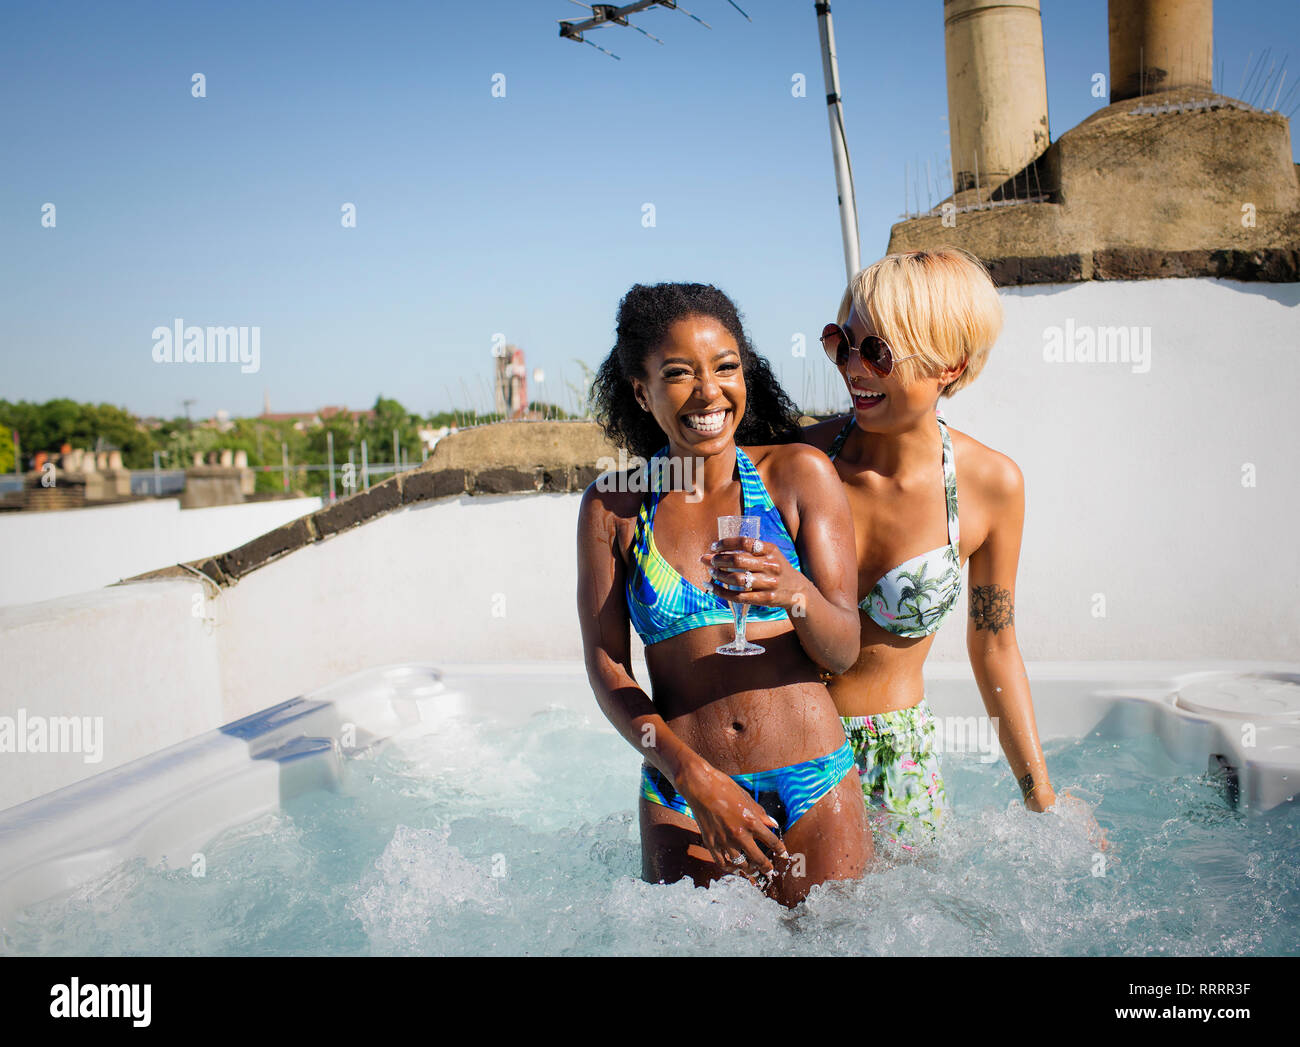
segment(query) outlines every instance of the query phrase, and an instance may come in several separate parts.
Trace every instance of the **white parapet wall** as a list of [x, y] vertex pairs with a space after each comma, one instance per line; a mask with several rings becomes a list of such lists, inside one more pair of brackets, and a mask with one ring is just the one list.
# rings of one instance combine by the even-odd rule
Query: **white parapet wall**
[[[1300, 285], [1248, 285], [1206, 279], [1030, 288], [1005, 291], [1006, 329], [979, 380], [943, 405], [950, 424], [1014, 458], [1025, 475], [1027, 510], [1016, 592], [1016, 628], [1022, 651], [1029, 662], [1289, 662], [1300, 659], [1300, 609], [1295, 596], [1300, 563], [1292, 529], [1300, 513], [1300, 488], [1291, 402], [1300, 383]], [[379, 664], [410, 661], [492, 663], [581, 658], [575, 605], [577, 493], [453, 497], [408, 506], [268, 563], [218, 592], [196, 579], [136, 583], [23, 608], [0, 608], [0, 714], [104, 715], [106, 752], [97, 766], [54, 754], [0, 754], [0, 809]], [[1092, 363], [1049, 360], [1057, 340], [1116, 327], [1135, 328], [1147, 361]], [[958, 668], [965, 659], [965, 614], [945, 623], [930, 659], [935, 673]], [[33, 560], [54, 549], [33, 538]], [[963, 510], [963, 537], [975, 530]]]
[[0, 715], [10, 721], [0, 725], [0, 809], [150, 754], [226, 722], [214, 630], [201, 616], [193, 618], [193, 608], [203, 609], [202, 583], [196, 580], [120, 586], [17, 608], [0, 608]]
[[182, 510], [177, 499], [160, 499], [64, 511], [0, 513], [0, 606], [19, 605], [88, 591], [153, 569], [229, 550], [289, 521], [321, 508], [320, 498], [299, 498]]
[[[975, 383], [942, 404], [950, 424], [1016, 460], [1025, 476], [1026, 516], [1016, 595], [1016, 632], [1027, 657], [1041, 660], [1235, 658], [1295, 658], [1300, 652], [1300, 549], [1293, 537], [1300, 511], [1300, 446], [1295, 437], [1296, 390], [1300, 387], [1300, 284], [1258, 284], [1205, 279], [1168, 280], [1004, 289], [1005, 330]], [[935, 659], [964, 658], [964, 621], [953, 617], [936, 642]], [[1129, 363], [1077, 360], [1091, 338], [1094, 352], [1126, 336], [1129, 341]], [[1068, 342], [1074, 361], [1055, 358]], [[960, 504], [962, 469], [956, 460]]]

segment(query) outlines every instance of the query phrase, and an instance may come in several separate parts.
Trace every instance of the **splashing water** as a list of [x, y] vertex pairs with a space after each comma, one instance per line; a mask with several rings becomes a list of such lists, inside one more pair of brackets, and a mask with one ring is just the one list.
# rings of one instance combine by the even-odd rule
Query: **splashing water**
[[1024, 809], [1006, 763], [982, 764], [976, 755], [945, 754], [944, 767], [953, 814], [941, 844], [912, 856], [883, 855], [874, 871], [858, 881], [823, 885], [795, 910], [786, 910], [737, 877], [703, 888], [642, 883], [636, 820], [638, 757], [607, 725], [556, 707], [513, 727], [467, 717], [446, 722], [435, 734], [398, 741], [349, 762], [340, 788], [298, 796], [282, 810], [219, 836], [205, 850], [206, 876], [129, 863], [63, 897], [21, 910], [0, 929], [0, 953], [112, 955], [405, 954], [474, 955], [585, 954], [757, 955], [1294, 954], [1300, 941], [1300, 818], [1292, 808], [1254, 816], [1230, 809], [1211, 780], [1179, 771], [1154, 738], [1062, 740], [1046, 746], [1054, 783], [1092, 802], [1111, 844], [1100, 856], [1077, 812], [1033, 814]]

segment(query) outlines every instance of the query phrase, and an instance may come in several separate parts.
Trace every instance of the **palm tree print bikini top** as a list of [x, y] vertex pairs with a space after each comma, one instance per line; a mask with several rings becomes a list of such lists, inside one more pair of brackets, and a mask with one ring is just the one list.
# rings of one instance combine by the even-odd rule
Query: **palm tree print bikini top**
[[[947, 524], [949, 544], [919, 555], [894, 568], [878, 581], [858, 606], [875, 622], [890, 633], [910, 638], [923, 637], [934, 633], [956, 605], [961, 591], [961, 575], [957, 491], [953, 450], [944, 418], [936, 407], [936, 415], [942, 438], [942, 459], [946, 498]], [[853, 415], [836, 438], [828, 452], [832, 461], [839, 454], [854, 424]]]

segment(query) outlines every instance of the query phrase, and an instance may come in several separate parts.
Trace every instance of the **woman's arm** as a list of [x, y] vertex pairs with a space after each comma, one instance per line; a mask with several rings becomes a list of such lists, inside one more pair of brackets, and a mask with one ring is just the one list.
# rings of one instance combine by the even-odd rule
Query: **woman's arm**
[[794, 535], [802, 570], [796, 570], [770, 542], [764, 542], [762, 553], [740, 551], [754, 548], [751, 539], [726, 539], [719, 542], [719, 551], [702, 557], [725, 583], [739, 584], [739, 576], [749, 570], [755, 574], [754, 590], [738, 592], [715, 583], [714, 592], [727, 599], [754, 605], [775, 605], [786, 609], [803, 648], [814, 662], [838, 675], [855, 665], [860, 652], [860, 621], [857, 605], [857, 571], [853, 521], [847, 497], [832, 463], [824, 454], [805, 444], [784, 445], [770, 472], [773, 490], [787, 489], [794, 494], [795, 514], [786, 514], [786, 523]]
[[999, 454], [996, 468], [988, 484], [991, 522], [987, 538], [969, 557], [969, 613], [967, 645], [972, 668], [989, 716], [995, 720], [1001, 746], [1030, 810], [1045, 811], [1055, 800], [1037, 732], [1030, 689], [1014, 628], [1014, 596], [1024, 517], [1024, 478], [1015, 463]]
[[630, 628], [625, 599], [626, 567], [617, 545], [617, 516], [606, 502], [626, 495], [598, 492], [593, 484], [585, 493], [580, 507], [577, 535], [578, 574], [577, 605], [588, 678], [600, 708], [616, 729], [643, 757], [664, 773], [694, 810], [703, 841], [720, 865], [727, 865], [735, 855], [742, 854], [761, 872], [773, 871], [767, 855], [754, 843], [756, 839], [774, 853], [783, 854], [786, 848], [769, 828], [778, 824], [731, 779], [698, 755], [675, 734], [635, 679], [631, 665]]

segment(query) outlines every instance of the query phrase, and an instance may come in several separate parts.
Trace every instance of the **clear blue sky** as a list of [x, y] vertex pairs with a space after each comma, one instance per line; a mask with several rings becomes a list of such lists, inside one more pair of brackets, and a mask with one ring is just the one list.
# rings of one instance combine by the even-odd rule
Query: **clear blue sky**
[[[0, 398], [106, 400], [142, 414], [176, 415], [191, 396], [194, 416], [259, 413], [265, 389], [275, 411], [342, 403], [360, 409], [383, 393], [422, 413], [473, 402], [486, 407], [492, 334], [502, 332], [547, 373], [543, 396], [562, 402], [558, 386], [580, 376], [574, 358], [596, 365], [611, 345], [616, 302], [632, 283], [674, 279], [717, 283], [737, 300], [757, 346], [775, 360], [797, 395], [791, 334], [816, 330], [838, 302], [844, 274], [813, 0], [740, 0], [752, 24], [721, 0], [686, 0], [712, 31], [673, 11], [644, 12], [636, 21], [666, 41], [662, 47], [628, 29], [606, 27], [591, 34], [622, 61], [557, 37], [556, 19], [583, 17], [567, 0], [467, 0], [457, 3], [206, 2], [6, 3], [0, 11]], [[879, 257], [903, 208], [904, 165], [946, 156], [946, 101], [941, 0], [840, 0], [834, 6], [847, 129], [858, 189], [863, 263]], [[1106, 0], [1043, 0], [1051, 136], [1055, 138], [1106, 102], [1091, 96], [1091, 75], [1107, 70]], [[1290, 0], [1221, 0], [1216, 6], [1216, 58], [1234, 95], [1250, 52], [1297, 53], [1290, 80], [1300, 73], [1300, 3]], [[261, 372], [242, 375], [236, 366], [154, 364], [152, 330], [179, 318], [191, 324], [261, 326]], [[343, 203], [357, 205], [357, 229], [340, 227]], [[40, 227], [41, 205], [57, 205], [57, 228]], [[792, 74], [807, 75], [807, 98], [791, 97]], [[206, 75], [206, 98], [191, 97], [193, 73]], [[640, 208], [654, 203], [658, 225], [643, 229]], [[506, 74], [506, 97], [491, 97], [493, 74]]]

